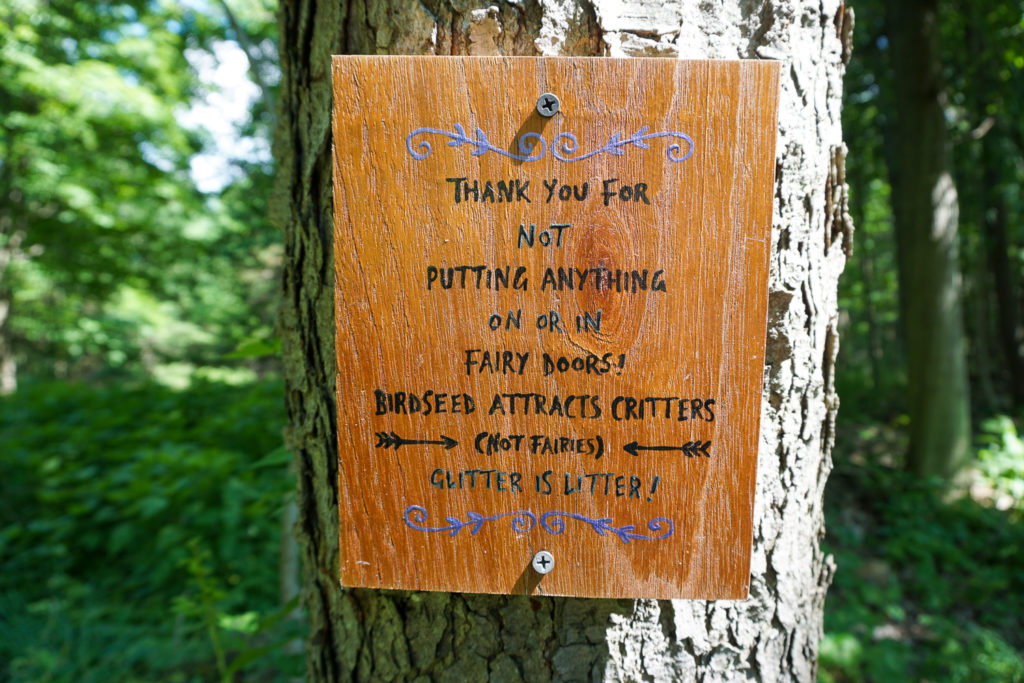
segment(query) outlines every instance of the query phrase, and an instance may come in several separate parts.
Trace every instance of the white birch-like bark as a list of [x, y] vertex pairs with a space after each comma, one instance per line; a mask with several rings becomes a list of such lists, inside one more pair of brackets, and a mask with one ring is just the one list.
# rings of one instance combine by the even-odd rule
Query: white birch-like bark
[[[671, 5], [647, 1], [518, 0], [492, 4], [438, 0], [375, 1], [283, 0], [280, 10], [282, 81], [275, 153], [279, 167], [272, 212], [285, 234], [284, 304], [281, 322], [290, 424], [285, 437], [296, 458], [300, 481], [298, 536], [304, 550], [304, 596], [311, 623], [308, 660], [311, 680], [519, 681], [576, 680], [814, 680], [823, 606], [832, 570], [819, 545], [823, 532], [822, 497], [828, 473], [837, 400], [833, 389], [838, 281], [850, 243], [840, 119], [843, 68], [852, 20], [839, 0], [683, 2]], [[742, 602], [603, 600], [349, 590], [338, 586], [338, 551], [330, 180], [330, 57], [331, 53], [583, 55], [774, 59], [783, 61], [771, 267], [769, 316], [750, 599]]]

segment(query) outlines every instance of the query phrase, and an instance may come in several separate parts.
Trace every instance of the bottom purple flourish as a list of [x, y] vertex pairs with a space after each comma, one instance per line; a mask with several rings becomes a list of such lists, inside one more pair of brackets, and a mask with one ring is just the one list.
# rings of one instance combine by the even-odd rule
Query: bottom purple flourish
[[[539, 525], [542, 530], [553, 535], [562, 534], [566, 528], [566, 519], [583, 522], [599, 535], [612, 534], [624, 543], [634, 540], [648, 541], [665, 539], [674, 534], [674, 524], [670, 519], [663, 517], [656, 517], [647, 522], [646, 527], [652, 535], [635, 533], [636, 525], [613, 526], [611, 518], [593, 519], [577, 513], [552, 510], [539, 515]], [[509, 517], [513, 532], [521, 534], [527, 533], [538, 525], [538, 517], [530, 510], [519, 510], [486, 516], [476, 512], [466, 512], [467, 519], [463, 520], [449, 516], [445, 518], [446, 526], [426, 526], [428, 514], [424, 507], [411, 504], [404, 512], [404, 522], [408, 527], [424, 532], [447, 532], [453, 537], [466, 527], [470, 527], [470, 535], [476, 535], [486, 523]]]

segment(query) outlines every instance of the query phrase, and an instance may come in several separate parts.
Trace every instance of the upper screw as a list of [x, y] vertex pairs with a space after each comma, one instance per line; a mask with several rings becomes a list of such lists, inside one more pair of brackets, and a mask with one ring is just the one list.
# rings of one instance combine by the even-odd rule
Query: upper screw
[[536, 553], [532, 561], [532, 566], [534, 570], [540, 574], [546, 574], [552, 571], [554, 567], [555, 561], [553, 555], [549, 552], [543, 550]]
[[536, 109], [539, 114], [545, 117], [552, 117], [560, 110], [560, 102], [557, 96], [551, 93], [543, 93], [537, 101]]

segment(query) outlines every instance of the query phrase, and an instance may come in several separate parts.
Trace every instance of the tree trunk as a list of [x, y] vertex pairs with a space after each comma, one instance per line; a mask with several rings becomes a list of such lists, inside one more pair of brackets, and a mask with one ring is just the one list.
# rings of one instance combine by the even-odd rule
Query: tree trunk
[[907, 462], [909, 470], [918, 474], [952, 479], [966, 462], [970, 445], [969, 396], [960, 295], [961, 283], [958, 256], [958, 202], [950, 164], [943, 105], [937, 0], [908, 0], [886, 4], [887, 31], [891, 42], [896, 110], [895, 138], [887, 141], [892, 153], [893, 208], [897, 240], [901, 314], [906, 340], [910, 418], [910, 449]]
[[998, 131], [992, 130], [982, 139], [983, 191], [985, 211], [982, 224], [988, 266], [992, 274], [995, 293], [999, 343], [1006, 365], [1009, 384], [1009, 397], [1015, 409], [1024, 408], [1024, 360], [1019, 332], [1020, 327], [1015, 294], [1018, 290], [1011, 264], [1011, 250], [1008, 235], [1008, 215], [1006, 190], [1002, 185], [1002, 175], [1000, 171], [1001, 156], [998, 147]]
[[[9, 324], [13, 295], [6, 287], [4, 283], [0, 282], [0, 396], [13, 394], [17, 387], [17, 369], [15, 357], [10, 342]], [[0, 267], [0, 276], [2, 276], [3, 267]], [[0, 255], [0, 261], [4, 257]]]
[[[823, 533], [822, 496], [828, 472], [836, 406], [832, 376], [836, 350], [837, 281], [849, 242], [840, 122], [845, 19], [840, 1], [686, 3], [666, 8], [655, 2], [594, 3], [571, 0], [530, 0], [469, 7], [440, 0], [342, 3], [325, 0], [293, 0], [280, 8], [282, 79], [275, 153], [279, 165], [272, 214], [285, 233], [284, 305], [281, 322], [290, 424], [285, 435], [299, 467], [299, 519], [295, 529], [304, 550], [304, 597], [311, 623], [308, 663], [311, 680], [722, 680], [814, 680], [823, 604], [833, 567], [818, 546]], [[332, 260], [331, 169], [329, 126], [331, 53], [386, 53], [658, 56], [783, 59], [769, 318], [750, 599], [740, 602], [605, 600], [351, 590], [339, 587]]]
[[0, 396], [13, 394], [17, 387], [17, 365], [11, 338], [10, 322], [12, 318], [12, 309], [14, 298], [14, 292], [11, 283], [14, 261], [19, 258], [21, 242], [24, 236], [24, 230], [11, 230], [14, 220], [11, 216], [12, 211], [7, 210], [0, 217]]
[[[17, 387], [17, 365], [11, 338], [10, 325], [14, 295], [14, 288], [11, 283], [14, 263], [23, 255], [20, 248], [25, 236], [25, 215], [21, 205], [24, 195], [13, 186], [15, 176], [12, 167], [17, 168], [21, 165], [13, 154], [8, 158], [0, 160], [0, 230], [0, 396], [13, 394]], [[2, 131], [5, 140], [13, 140], [13, 134], [5, 127]]]

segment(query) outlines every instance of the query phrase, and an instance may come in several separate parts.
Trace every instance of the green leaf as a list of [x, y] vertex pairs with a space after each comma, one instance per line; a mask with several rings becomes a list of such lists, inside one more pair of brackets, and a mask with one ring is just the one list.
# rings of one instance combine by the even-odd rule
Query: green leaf
[[243, 342], [232, 352], [223, 356], [227, 359], [238, 359], [264, 357], [266, 356], [279, 355], [281, 351], [281, 343], [279, 339], [274, 339], [269, 342], [251, 339]]
[[251, 468], [277, 467], [283, 465], [290, 464], [293, 460], [294, 456], [285, 446], [280, 446], [252, 464]]

